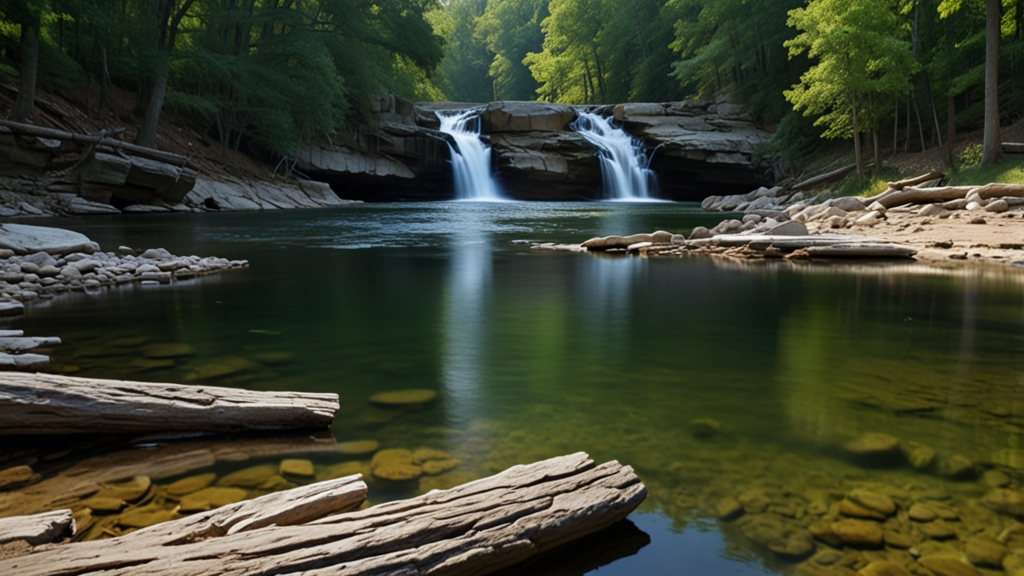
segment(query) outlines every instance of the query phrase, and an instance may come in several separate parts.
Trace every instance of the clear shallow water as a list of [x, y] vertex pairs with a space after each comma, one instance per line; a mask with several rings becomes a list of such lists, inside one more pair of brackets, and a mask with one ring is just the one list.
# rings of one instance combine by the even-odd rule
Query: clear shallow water
[[[272, 213], [126, 217], [43, 222], [81, 230], [110, 251], [121, 244], [251, 260], [251, 269], [166, 288], [128, 287], [95, 294], [74, 294], [36, 307], [10, 326], [65, 340], [54, 356], [60, 367], [78, 367], [77, 375], [157, 381], [200, 381], [253, 388], [337, 392], [343, 408], [332, 431], [339, 442], [371, 437], [387, 448], [425, 446], [447, 451], [463, 462], [451, 472], [407, 484], [372, 483], [371, 501], [395, 498], [497, 472], [513, 464], [584, 450], [598, 461], [615, 459], [634, 466], [651, 491], [649, 502], [631, 519], [650, 540], [599, 569], [599, 574], [738, 574], [788, 572], [795, 564], [744, 534], [742, 522], [714, 522], [717, 502], [756, 490], [798, 514], [864, 483], [917, 496], [937, 494], [961, 507], [964, 527], [999, 525], [976, 504], [986, 490], [979, 473], [999, 468], [1019, 484], [1019, 471], [991, 464], [995, 452], [1023, 447], [1024, 291], [1019, 273], [940, 273], [913, 266], [793, 267], [786, 265], [742, 265], [707, 258], [643, 259], [532, 251], [521, 241], [578, 242], [591, 236], [661, 230], [681, 232], [719, 220], [688, 204], [553, 204], [451, 202]], [[881, 464], [853, 458], [840, 447], [864, 432], [884, 433], [935, 449], [939, 463], [957, 454], [971, 459], [978, 473], [956, 481], [943, 478], [936, 466], [918, 472], [901, 461]], [[132, 363], [143, 357], [135, 338], [194, 345], [195, 353], [169, 368], [144, 370]], [[439, 391], [438, 399], [418, 410], [392, 411], [371, 407], [366, 399], [377, 391], [424, 387]], [[204, 368], [235, 363], [245, 369], [203, 381]], [[309, 451], [320, 468], [348, 459], [329, 451]], [[709, 438], [696, 433], [707, 418], [721, 430]]]

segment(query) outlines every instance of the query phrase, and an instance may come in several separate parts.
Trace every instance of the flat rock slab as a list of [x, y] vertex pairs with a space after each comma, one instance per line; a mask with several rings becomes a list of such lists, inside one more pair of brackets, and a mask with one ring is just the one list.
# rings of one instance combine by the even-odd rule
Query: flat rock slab
[[[38, 354], [11, 354], [0, 352], [0, 370], [33, 370], [42, 369], [48, 367], [51, 361], [49, 356]], [[0, 404], [2, 404], [3, 390], [4, 386], [0, 383]], [[4, 378], [9, 377], [6, 374]]]
[[[271, 430], [324, 428], [330, 425], [339, 407], [338, 395], [332, 394], [252, 391], [219, 387], [145, 383], [77, 378], [43, 374], [22, 374], [10, 373], [0, 381], [0, 412], [5, 416], [0, 422], [0, 435], [99, 433], [132, 433], [186, 431], [220, 432], [250, 430]], [[10, 356], [15, 361], [28, 355]]]
[[56, 337], [10, 337], [0, 336], [0, 351], [17, 353], [26, 351], [41, 347], [46, 347], [55, 346], [61, 344], [60, 338]]
[[44, 252], [54, 255], [61, 255], [79, 252], [91, 254], [99, 250], [99, 246], [84, 235], [73, 231], [56, 228], [7, 223], [0, 225], [0, 248], [9, 249], [20, 255]]

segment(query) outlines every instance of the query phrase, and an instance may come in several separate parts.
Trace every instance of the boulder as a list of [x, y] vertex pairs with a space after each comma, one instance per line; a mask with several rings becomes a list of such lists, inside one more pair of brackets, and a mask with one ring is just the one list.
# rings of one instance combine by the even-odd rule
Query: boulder
[[481, 123], [482, 133], [489, 134], [508, 132], [521, 132], [542, 131], [553, 132], [565, 130], [578, 114], [572, 107], [566, 105], [537, 102], [502, 101], [490, 103], [481, 114]]
[[491, 140], [495, 170], [504, 188], [515, 191], [515, 198], [526, 200], [572, 200], [596, 198], [601, 189], [601, 171], [597, 148], [576, 132], [512, 132], [493, 134]]
[[92, 254], [99, 250], [99, 246], [80, 233], [62, 229], [46, 227], [7, 223], [0, 225], [0, 248], [10, 249], [17, 254], [30, 254], [38, 252], [45, 252], [51, 255], [61, 255], [79, 252], [87, 254]]
[[793, 221], [789, 221], [774, 227], [766, 233], [771, 236], [806, 236], [810, 233], [804, 223]]
[[841, 197], [832, 200], [831, 206], [847, 212], [853, 212], [865, 210], [865, 205], [861, 198], [853, 197]]
[[82, 182], [114, 186], [120, 186], [124, 184], [133, 163], [128, 159], [118, 155], [95, 152], [82, 166], [78, 175]]
[[628, 118], [638, 116], [665, 116], [667, 112], [666, 107], [660, 104], [654, 103], [625, 103], [614, 106], [614, 116], [615, 120], [622, 121]]

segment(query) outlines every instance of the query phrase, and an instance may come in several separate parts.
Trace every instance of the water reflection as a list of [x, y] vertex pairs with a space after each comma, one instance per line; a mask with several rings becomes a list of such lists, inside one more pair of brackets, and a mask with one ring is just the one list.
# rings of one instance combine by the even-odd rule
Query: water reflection
[[485, 354], [489, 347], [490, 306], [493, 269], [492, 257], [493, 249], [490, 233], [469, 212], [469, 218], [453, 235], [450, 251], [449, 274], [443, 305], [443, 347], [441, 372], [447, 416], [450, 423], [464, 423], [480, 416], [480, 399], [479, 390], [484, 377]]

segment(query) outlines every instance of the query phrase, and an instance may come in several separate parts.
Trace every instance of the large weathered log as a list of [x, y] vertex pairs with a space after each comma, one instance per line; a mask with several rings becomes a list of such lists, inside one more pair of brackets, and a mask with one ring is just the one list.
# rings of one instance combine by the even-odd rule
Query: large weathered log
[[991, 183], [971, 190], [977, 193], [981, 198], [986, 199], [996, 197], [1024, 197], [1024, 185], [1000, 183]]
[[6, 120], [0, 120], [0, 125], [17, 134], [57, 140], [111, 147], [115, 149], [121, 149], [133, 155], [163, 162], [176, 166], [197, 169], [199, 168], [187, 158], [180, 155], [148, 148], [109, 138], [69, 132]]
[[921, 188], [907, 187], [900, 191], [894, 191], [884, 195], [876, 201], [884, 207], [888, 209], [908, 204], [919, 203], [928, 203], [943, 202], [963, 198], [971, 191], [978, 187], [970, 186], [948, 186], [933, 188]]
[[70, 510], [60, 510], [27, 516], [20, 516], [5, 518], [0, 518], [0, 544], [17, 541], [24, 541], [33, 546], [57, 541], [74, 533], [74, 521]]
[[228, 432], [232, 431], [322, 428], [330, 425], [340, 405], [337, 395], [287, 392], [265, 392], [196, 385], [158, 384], [77, 378], [43, 374], [12, 374], [5, 374], [0, 384], [0, 435], [99, 433], [128, 433], [182, 431]]
[[914, 178], [888, 183], [888, 188], [897, 191], [902, 190], [908, 187], [913, 187], [928, 182], [945, 178], [945, 173], [934, 171], [927, 174], [919, 176]]
[[0, 572], [29, 576], [102, 574], [106, 576], [159, 574], [165, 576], [269, 574], [344, 575], [486, 575], [607, 527], [624, 518], [644, 500], [647, 491], [630, 467], [613, 462], [598, 466], [585, 454], [575, 454], [525, 466], [516, 466], [500, 474], [446, 491], [436, 491], [416, 498], [345, 513], [294, 526], [266, 526], [239, 533], [204, 532], [200, 540], [167, 540], [175, 527], [167, 524], [136, 532], [116, 539], [54, 546], [17, 558], [0, 560]]

